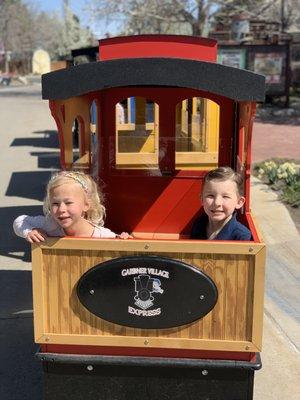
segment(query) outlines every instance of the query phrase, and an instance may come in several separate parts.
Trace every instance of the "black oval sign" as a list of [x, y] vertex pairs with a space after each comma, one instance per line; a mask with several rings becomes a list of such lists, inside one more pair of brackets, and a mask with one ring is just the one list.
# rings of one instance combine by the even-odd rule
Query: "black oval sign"
[[190, 323], [205, 316], [214, 306], [217, 300], [217, 289], [213, 281], [201, 271], [190, 265], [176, 260], [155, 256], [146, 256], [140, 255], [113, 259], [97, 265], [83, 275], [77, 285], [77, 294], [82, 304], [92, 313], [105, 320], [125, 326], [146, 329], [158, 329], [175, 327]]

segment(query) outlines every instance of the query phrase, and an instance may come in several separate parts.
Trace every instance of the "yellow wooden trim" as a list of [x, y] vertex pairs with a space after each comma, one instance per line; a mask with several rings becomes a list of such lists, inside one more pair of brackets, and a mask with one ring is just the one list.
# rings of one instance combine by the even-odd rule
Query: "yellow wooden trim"
[[158, 165], [158, 154], [156, 153], [118, 153], [116, 156], [116, 162], [117, 166], [120, 165], [141, 165], [145, 166], [149, 165], [156, 166]]
[[117, 336], [108, 336], [86, 335], [76, 335], [58, 334], [46, 333], [39, 338], [39, 344], [59, 344], [82, 345], [134, 347], [151, 348], [166, 348], [202, 350], [235, 351], [253, 352], [259, 349], [249, 341], [214, 340], [196, 339], [170, 338], [143, 337]]
[[131, 106], [130, 97], [128, 97], [127, 100], [127, 121], [131, 121]]
[[[154, 129], [158, 134], [159, 129], [159, 105], [156, 103], [154, 103], [154, 127], [150, 129]], [[158, 135], [157, 136], [157, 146], [158, 144]], [[149, 123], [149, 127], [150, 127], [152, 123]], [[146, 128], [148, 124], [146, 122]]]
[[[135, 131], [136, 124], [134, 123], [120, 123], [122, 124], [117, 124], [116, 128], [118, 132], [119, 131], [126, 131], [126, 133], [131, 134], [133, 134]], [[155, 125], [152, 121], [151, 123], [146, 123], [145, 125], [145, 129], [148, 130], [154, 130]]]
[[262, 342], [263, 319], [264, 305], [264, 297], [265, 275], [265, 269], [266, 249], [264, 246], [255, 256], [255, 265], [256, 265], [254, 278], [254, 282], [253, 295], [254, 295], [253, 302], [253, 313], [252, 336], [252, 341], [257, 347], [261, 352]]
[[44, 318], [45, 314], [44, 306], [45, 302], [44, 297], [44, 285], [42, 284], [43, 280], [43, 263], [42, 250], [38, 244], [32, 244], [32, 283], [33, 297], [34, 319], [34, 333], [36, 342], [42, 335], [45, 329], [45, 322]]
[[251, 214], [250, 218], [251, 217], [256, 229], [257, 234], [258, 238], [262, 243], [264, 240], [263, 236], [260, 230], [260, 227], [257, 221], [257, 219], [255, 215], [251, 213]]
[[72, 169], [77, 170], [89, 170], [90, 164], [90, 157], [89, 153], [85, 153], [85, 154], [76, 160], [72, 165]]
[[205, 117], [205, 133], [206, 141], [205, 139], [206, 147], [207, 151], [218, 151], [219, 143], [219, 127], [220, 109], [219, 105], [214, 102], [210, 100], [205, 99], [204, 103]]
[[153, 239], [170, 240], [189, 239], [189, 235], [182, 235], [178, 233], [159, 233], [153, 232], [155, 233], [147, 232], [138, 232], [134, 231], [130, 234], [136, 239]]
[[[84, 132], [82, 133], [84, 137], [86, 150], [90, 148], [90, 125], [91, 121], [90, 110], [91, 102], [89, 98], [85, 96], [80, 96], [62, 100], [53, 100], [56, 110], [56, 117], [58, 118], [61, 128], [61, 132], [63, 136], [64, 144], [64, 151], [65, 161], [67, 168], [71, 168], [73, 164], [73, 140], [72, 127], [75, 119], [80, 117], [84, 124]], [[81, 124], [79, 124], [79, 141], [81, 138]], [[64, 118], [62, 112], [61, 107], [64, 107]]]
[[198, 98], [197, 97], [193, 97], [192, 100], [192, 115], [197, 115], [197, 102]]
[[135, 132], [135, 124], [133, 123], [123, 123], [121, 124], [117, 124], [116, 126], [116, 130], [119, 131], [129, 131], [127, 132], [131, 134], [134, 130]]
[[198, 164], [200, 165], [206, 163], [214, 163], [218, 162], [218, 153], [216, 152], [176, 152], [175, 161], [176, 159], [176, 164]]
[[[176, 152], [175, 160], [178, 167], [183, 164], [186, 165], [193, 165], [200, 166], [212, 164], [217, 164], [218, 160], [218, 153], [213, 152], [209, 153], [199, 152]], [[116, 164], [119, 165], [158, 165], [158, 153], [135, 153], [117, 153], [116, 158]]]
[[242, 241], [234, 241], [230, 242], [216, 241], [184, 240], [176, 240], [172, 241], [168, 240], [154, 240], [130, 239], [126, 240], [118, 239], [65, 238], [49, 238], [46, 242], [39, 245], [43, 249], [59, 249], [82, 250], [89, 250], [128, 251], [151, 252], [158, 252], [162, 253], [171, 252], [189, 253], [242, 254], [256, 255], [265, 245], [262, 243], [258, 243]]

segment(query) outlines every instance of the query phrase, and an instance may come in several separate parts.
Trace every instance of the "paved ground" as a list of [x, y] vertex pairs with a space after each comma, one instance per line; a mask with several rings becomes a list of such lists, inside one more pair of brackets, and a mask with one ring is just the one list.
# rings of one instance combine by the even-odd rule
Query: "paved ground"
[[252, 162], [258, 162], [263, 161], [267, 158], [279, 157], [282, 158], [300, 159], [300, 125], [274, 124], [258, 122], [254, 123], [253, 137], [252, 158]]
[[255, 385], [255, 400], [263, 400], [286, 399], [294, 400], [299, 399], [300, 384], [299, 380], [300, 372], [300, 359], [299, 355], [300, 345], [300, 319], [299, 294], [300, 236], [287, 210], [279, 201], [276, 194], [258, 180], [253, 177], [251, 191], [252, 203], [252, 210], [258, 221], [267, 246], [266, 279], [264, 324], [263, 347], [262, 355], [263, 369], [256, 374]]
[[[1, 345], [0, 380], [0, 400], [41, 400], [42, 396], [41, 370], [40, 364], [32, 357], [36, 347], [33, 343], [32, 322], [31, 270], [29, 247], [26, 242], [14, 236], [11, 229], [12, 220], [21, 213], [35, 214], [40, 210], [45, 186], [52, 170], [58, 167], [58, 154], [55, 124], [50, 115], [47, 103], [40, 100], [39, 86], [0, 89], [0, 140], [1, 146], [0, 205], [0, 341]], [[299, 380], [300, 372], [299, 349], [299, 299], [296, 298], [299, 279], [299, 235], [285, 207], [277, 200], [276, 195], [254, 178], [252, 185], [252, 208], [258, 219], [268, 247], [264, 332], [263, 369], [255, 374], [255, 400], [299, 399]], [[253, 160], [258, 161], [280, 153], [285, 158], [296, 152], [295, 158], [300, 159], [300, 131], [293, 126], [277, 125], [255, 124], [253, 137], [254, 141]], [[273, 138], [275, 130], [278, 140]]]

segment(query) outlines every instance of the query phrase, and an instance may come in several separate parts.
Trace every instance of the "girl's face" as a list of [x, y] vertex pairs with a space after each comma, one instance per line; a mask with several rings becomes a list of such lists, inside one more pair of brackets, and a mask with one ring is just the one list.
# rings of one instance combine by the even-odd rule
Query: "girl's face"
[[65, 183], [54, 188], [50, 191], [50, 195], [51, 215], [64, 230], [74, 229], [76, 232], [76, 227], [78, 227], [83, 218], [85, 213], [89, 208], [89, 204], [85, 193], [79, 184], [75, 183]]
[[207, 214], [210, 221], [214, 223], [223, 223], [227, 218], [231, 216], [236, 209], [240, 209], [243, 205], [245, 201], [245, 198], [239, 195], [236, 183], [230, 180], [222, 181], [214, 180], [209, 182], [205, 183], [203, 190], [202, 196], [202, 200], [205, 213]]

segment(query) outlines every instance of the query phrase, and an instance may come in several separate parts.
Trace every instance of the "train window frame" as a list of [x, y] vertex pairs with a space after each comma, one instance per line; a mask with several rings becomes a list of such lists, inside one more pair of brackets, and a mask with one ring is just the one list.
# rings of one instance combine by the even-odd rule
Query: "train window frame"
[[[115, 116], [115, 170], [146, 170], [159, 171], [159, 104], [150, 98], [140, 95], [138, 96], [131, 96], [118, 101], [114, 106]], [[139, 131], [139, 125], [140, 125], [142, 130], [144, 125], [146, 139], [139, 152], [129, 151], [119, 151], [119, 146], [125, 146], [121, 143], [119, 134], [122, 130], [134, 132], [132, 138], [134, 138], [134, 134]], [[127, 115], [124, 114], [124, 124], [123, 129], [117, 129], [121, 124], [119, 120], [118, 110], [117, 105], [126, 102], [127, 104]], [[152, 102], [154, 118], [152, 122], [147, 120], [147, 104]], [[141, 151], [143, 148], [151, 138], [152, 135], [154, 140], [150, 140], [150, 147], [153, 141], [153, 151]], [[145, 108], [139, 110], [139, 116], [140, 124], [138, 124], [137, 121], [138, 105]], [[144, 115], [141, 116], [141, 110]], [[148, 130], [149, 131], [148, 138], [147, 135]], [[134, 109], [131, 108], [133, 104]]]
[[[192, 96], [177, 103], [175, 112], [176, 120], [175, 145], [175, 171], [187, 170], [191, 171], [200, 170], [210, 170], [218, 167], [218, 161], [220, 134], [220, 106], [214, 101], [206, 97], [198, 96]], [[202, 150], [193, 150], [193, 138], [196, 142], [195, 133], [197, 129], [196, 136], [198, 133], [199, 139], [204, 136], [204, 145], [202, 145]], [[181, 139], [185, 139], [183, 141], [188, 148], [184, 150], [179, 149]], [[200, 104], [202, 110], [198, 110]], [[180, 135], [178, 129], [180, 127]]]
[[[197, 169], [189, 166], [185, 169], [175, 167], [175, 121], [169, 121], [173, 127], [172, 135], [169, 131], [166, 137], [161, 134], [159, 140], [159, 152], [163, 152], [166, 150], [161, 148], [161, 142], [165, 140], [169, 142], [169, 147], [173, 149], [168, 153], [172, 153], [169, 158], [172, 161], [164, 160], [159, 160], [159, 168], [141, 168], [137, 169], [129, 168], [116, 168], [116, 133], [115, 118], [112, 118], [115, 124], [108, 126], [109, 134], [109, 156], [108, 168], [111, 175], [125, 175], [168, 176], [199, 176], [199, 171], [206, 171], [214, 168], [220, 165], [231, 165], [231, 142], [228, 134], [234, 126], [234, 120], [227, 124], [226, 117], [230, 111], [231, 114], [235, 106], [235, 101], [224, 97], [223, 98], [213, 93], [206, 92], [196, 89], [182, 87], [178, 88], [174, 87], [118, 87], [102, 91], [103, 101], [106, 111], [102, 111], [105, 116], [108, 111], [108, 115], [112, 115], [112, 109], [115, 115], [115, 104], [129, 97], [140, 96], [150, 100], [157, 104], [159, 108], [159, 130], [161, 133], [162, 119], [162, 109], [167, 103], [173, 107], [172, 113], [175, 115], [175, 107], [178, 102], [191, 97], [200, 97], [214, 102], [219, 108], [219, 140], [218, 155], [215, 156], [215, 164], [210, 168], [205, 165], [202, 169]], [[222, 154], [220, 150], [221, 143], [230, 147], [230, 156]], [[221, 132], [222, 121], [224, 126], [223, 132]], [[195, 152], [196, 157], [200, 155]], [[199, 153], [203, 156], [204, 153]]]

